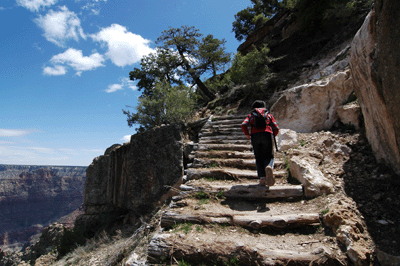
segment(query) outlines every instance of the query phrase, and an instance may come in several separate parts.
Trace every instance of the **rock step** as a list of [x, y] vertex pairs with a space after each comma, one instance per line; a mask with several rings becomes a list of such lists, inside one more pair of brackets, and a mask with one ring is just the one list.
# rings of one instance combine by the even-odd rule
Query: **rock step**
[[[242, 169], [256, 170], [256, 164], [254, 159], [239, 159], [241, 158], [233, 159], [229, 159], [213, 158], [207, 157], [209, 158], [195, 158], [193, 164], [192, 163], [192, 168], [196, 168], [217, 167], [226, 167]], [[275, 160], [274, 165], [275, 165], [275, 169], [279, 169], [283, 167], [284, 163], [282, 160]]]
[[213, 213], [192, 213], [172, 211], [167, 211], [162, 214], [161, 221], [161, 227], [169, 229], [175, 225], [181, 223], [204, 224], [210, 224], [212, 223], [228, 225], [237, 225], [243, 227], [257, 230], [265, 227], [278, 229], [289, 228], [320, 224], [320, 218], [318, 213], [307, 213], [295, 214], [277, 215], [261, 214], [243, 215], [237, 214], [233, 215]]
[[231, 232], [227, 235], [222, 235], [219, 233], [212, 232], [212, 229], [198, 227], [207, 232], [207, 234], [197, 234], [193, 232], [185, 234], [164, 233], [154, 235], [148, 247], [148, 259], [150, 263], [160, 263], [174, 259], [176, 262], [183, 260], [188, 263], [194, 263], [196, 266], [200, 262], [205, 265], [315, 265], [347, 265], [347, 258], [341, 254], [339, 250], [331, 247], [319, 240], [311, 239], [306, 239], [302, 236], [292, 236], [278, 239], [273, 239], [258, 236], [254, 240], [249, 242], [248, 235], [242, 235], [235, 232]]
[[[191, 168], [187, 169], [187, 180], [194, 180], [202, 178], [212, 178], [220, 180], [229, 180], [252, 179], [258, 179], [257, 172], [254, 170], [249, 170], [233, 168], [220, 168], [214, 167], [216, 168]], [[274, 177], [278, 178], [287, 177], [287, 170], [274, 170]]]

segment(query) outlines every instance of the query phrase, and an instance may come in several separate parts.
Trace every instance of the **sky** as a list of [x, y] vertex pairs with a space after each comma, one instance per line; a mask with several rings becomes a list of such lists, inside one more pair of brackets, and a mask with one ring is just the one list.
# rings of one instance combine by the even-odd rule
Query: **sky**
[[170, 27], [193, 26], [205, 35], [211, 34], [216, 38], [226, 40], [226, 51], [233, 55], [240, 44], [234, 37], [231, 26], [236, 13], [251, 5], [249, 0], [69, 0], [0, 0], [0, 97], [0, 164], [35, 165], [62, 165], [89, 166], [95, 157], [102, 155], [107, 148], [116, 143], [120, 144], [129, 141], [130, 136], [136, 133], [135, 128], [129, 127], [122, 109], [136, 110], [127, 106], [135, 107], [141, 92], [137, 90], [135, 83], [129, 80], [129, 72], [139, 65], [141, 58], [154, 51], [156, 39]]

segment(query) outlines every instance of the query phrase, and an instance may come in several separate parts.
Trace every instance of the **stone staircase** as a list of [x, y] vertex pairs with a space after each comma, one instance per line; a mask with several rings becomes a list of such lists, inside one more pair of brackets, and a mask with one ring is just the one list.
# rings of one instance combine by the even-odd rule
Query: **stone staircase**
[[312, 199], [304, 197], [303, 186], [289, 177], [284, 153], [276, 152], [274, 175], [277, 181], [271, 188], [259, 186], [255, 162], [250, 143], [242, 132], [240, 125], [245, 116], [225, 116], [211, 118], [201, 130], [198, 144], [194, 152], [190, 155], [193, 162], [189, 167], [178, 195], [174, 197], [168, 209], [162, 214], [161, 221], [162, 230], [154, 235], [148, 248], [148, 261], [155, 264], [210, 265], [349, 265], [346, 256], [341, 250], [334, 235], [321, 222], [321, 207], [314, 203]]

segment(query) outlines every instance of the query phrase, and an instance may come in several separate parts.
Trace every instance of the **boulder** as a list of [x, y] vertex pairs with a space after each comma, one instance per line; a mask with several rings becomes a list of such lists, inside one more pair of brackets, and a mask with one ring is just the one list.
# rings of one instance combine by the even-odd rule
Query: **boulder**
[[318, 196], [324, 194], [330, 194], [334, 192], [334, 186], [324, 175], [317, 167], [315, 158], [303, 157], [299, 156], [295, 156], [290, 159], [290, 171], [291, 175], [302, 183], [304, 187], [304, 193], [306, 197], [313, 197]]
[[338, 116], [340, 120], [343, 124], [348, 125], [354, 126], [356, 130], [360, 130], [360, 124], [361, 108], [359, 104], [357, 103], [350, 103], [348, 104], [339, 106], [337, 109]]
[[351, 58], [350, 63], [355, 93], [358, 98], [364, 118], [366, 135], [378, 161], [382, 161], [392, 166], [395, 171], [400, 173], [400, 153], [399, 149], [400, 141], [400, 109], [399, 105], [400, 97], [400, 69], [398, 66], [398, 59], [400, 55], [399, 43], [400, 31], [395, 25], [399, 25], [400, 19], [396, 12], [400, 9], [400, 2], [395, 0], [378, 0], [375, 5], [376, 9], [371, 11], [366, 18], [364, 23], [354, 38], [351, 47]]
[[280, 129], [278, 136], [276, 138], [277, 143], [279, 151], [280, 151], [289, 150], [287, 149], [293, 148], [299, 145], [297, 134], [295, 131], [288, 129]]
[[336, 108], [349, 98], [353, 90], [350, 75], [350, 71], [346, 70], [335, 74], [318, 82], [298, 86], [283, 92], [275, 104], [271, 107], [271, 111], [280, 127], [290, 129], [300, 133], [304, 133], [313, 132], [330, 129], [338, 118]]

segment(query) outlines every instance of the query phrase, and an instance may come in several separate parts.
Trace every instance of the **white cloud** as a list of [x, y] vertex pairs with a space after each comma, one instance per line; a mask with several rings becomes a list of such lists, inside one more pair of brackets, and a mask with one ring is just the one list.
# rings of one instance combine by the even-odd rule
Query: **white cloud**
[[116, 91], [121, 90], [123, 89], [123, 85], [121, 84], [112, 84], [110, 85], [109, 85], [107, 90], [106, 91], [107, 93], [111, 93]]
[[57, 3], [59, 1], [57, 0], [17, 0], [17, 5], [24, 7], [32, 12], [36, 12], [38, 11], [42, 8], [51, 6]]
[[52, 57], [50, 61], [55, 67], [44, 67], [43, 73], [47, 75], [62, 75], [66, 73], [65, 65], [72, 67], [77, 73], [75, 74], [80, 75], [84, 71], [92, 70], [98, 67], [104, 66], [103, 62], [105, 61], [104, 56], [98, 53], [94, 53], [89, 56], [83, 56], [82, 50], [78, 50], [70, 48], [64, 52], [59, 54]]
[[125, 143], [130, 142], [131, 136], [132, 135], [125, 135], [121, 140]]
[[67, 72], [65, 67], [60, 65], [57, 65], [53, 67], [46, 67], [43, 69], [43, 73], [46, 75], [56, 76], [59, 75], [63, 75]]
[[111, 93], [120, 90], [124, 90], [125, 88], [129, 88], [135, 91], [138, 88], [133, 84], [135, 83], [127, 78], [122, 78], [120, 84], [112, 84], [108, 86], [108, 89], [104, 90], [108, 93]]
[[50, 153], [54, 153], [54, 149], [43, 147], [26, 147], [27, 150], [32, 150], [39, 153], [49, 154]]
[[108, 52], [107, 50], [106, 55], [116, 66], [122, 67], [136, 63], [144, 56], [154, 51], [149, 46], [150, 40], [145, 39], [139, 35], [134, 34], [128, 31], [126, 27], [116, 24], [112, 24], [109, 28], [104, 28], [96, 34], [91, 35], [93, 40], [99, 42], [107, 44]]
[[13, 129], [0, 129], [0, 137], [14, 137], [23, 136], [27, 135], [31, 133], [32, 132], [27, 130]]
[[55, 11], [51, 10], [44, 16], [39, 16], [35, 21], [39, 27], [43, 29], [44, 33], [43, 36], [49, 41], [61, 47], [65, 47], [66, 41], [70, 39], [77, 41], [81, 38], [86, 39], [86, 37], [80, 24], [80, 20], [74, 12], [67, 10], [69, 9], [66, 6], [60, 7], [60, 11]]

